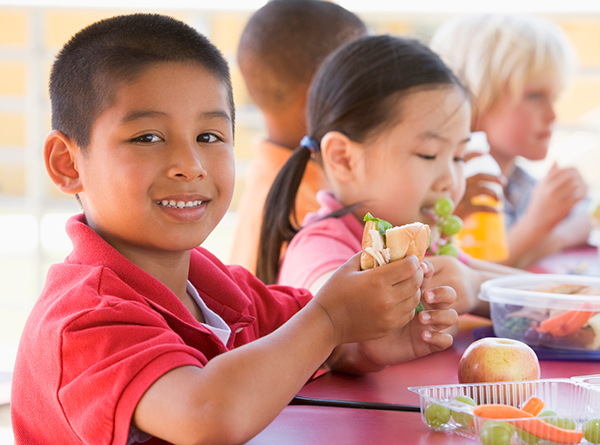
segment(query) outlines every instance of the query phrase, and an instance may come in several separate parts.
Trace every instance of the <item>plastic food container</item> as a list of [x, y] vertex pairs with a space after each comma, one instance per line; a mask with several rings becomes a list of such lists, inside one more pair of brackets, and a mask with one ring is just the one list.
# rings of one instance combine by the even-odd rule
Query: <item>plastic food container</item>
[[[524, 342], [535, 348], [549, 348], [571, 350], [600, 351], [600, 277], [573, 275], [535, 274], [526, 274], [493, 279], [483, 283], [479, 298], [490, 303], [490, 310], [494, 333], [497, 337], [510, 338]], [[567, 293], [576, 290], [581, 293]], [[548, 292], [551, 288], [555, 292]]]
[[[501, 445], [566, 443], [595, 443], [594, 438], [588, 435], [592, 442], [581, 432], [593, 430], [596, 419], [600, 424], [600, 387], [572, 379], [543, 379], [531, 381], [431, 386], [408, 388], [420, 396], [421, 419], [426, 425], [437, 431], [459, 434], [471, 438], [479, 443]], [[458, 396], [469, 396], [476, 405], [485, 404], [505, 404], [521, 409], [531, 397], [537, 397], [544, 402], [544, 410], [553, 410], [556, 415], [542, 416], [532, 418], [516, 417], [509, 420], [505, 418], [492, 418], [473, 415], [473, 408], [456, 400]], [[567, 434], [562, 435], [554, 426], [559, 426], [574, 431], [579, 438], [574, 439]]]

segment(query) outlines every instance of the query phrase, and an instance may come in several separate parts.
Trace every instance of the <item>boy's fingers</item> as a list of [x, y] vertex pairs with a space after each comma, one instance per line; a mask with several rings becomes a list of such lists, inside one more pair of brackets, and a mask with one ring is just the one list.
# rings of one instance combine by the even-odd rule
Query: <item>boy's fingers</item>
[[457, 312], [453, 309], [444, 309], [440, 310], [424, 311], [419, 313], [419, 320], [422, 324], [430, 326], [432, 329], [437, 331], [445, 329], [455, 324], [458, 320], [458, 316]]
[[424, 292], [423, 297], [425, 303], [431, 306], [435, 305], [436, 306], [440, 305], [447, 306], [453, 304], [456, 300], [457, 296], [456, 292], [452, 287], [446, 286], [441, 286], [429, 289]]
[[453, 337], [449, 334], [440, 332], [422, 331], [421, 337], [423, 341], [440, 350], [448, 349], [453, 343]]
[[409, 255], [405, 258], [367, 271], [365, 271], [372, 274], [375, 280], [381, 280], [382, 283], [389, 285], [397, 285], [414, 278], [418, 282], [417, 286], [418, 288], [423, 280], [423, 271], [419, 264], [417, 257], [414, 255]]

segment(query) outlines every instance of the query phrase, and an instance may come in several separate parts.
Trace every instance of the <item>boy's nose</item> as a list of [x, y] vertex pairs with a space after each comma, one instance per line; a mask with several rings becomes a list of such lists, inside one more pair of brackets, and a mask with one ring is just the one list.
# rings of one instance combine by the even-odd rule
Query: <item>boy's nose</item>
[[188, 143], [184, 144], [180, 143], [172, 150], [171, 163], [169, 167], [169, 176], [176, 177], [181, 177], [187, 180], [191, 180], [207, 175], [203, 165], [200, 152], [197, 144]]

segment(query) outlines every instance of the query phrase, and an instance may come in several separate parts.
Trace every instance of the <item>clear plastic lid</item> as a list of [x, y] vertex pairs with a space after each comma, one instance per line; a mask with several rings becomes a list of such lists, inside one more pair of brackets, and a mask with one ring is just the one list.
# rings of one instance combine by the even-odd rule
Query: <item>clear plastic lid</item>
[[[596, 312], [600, 312], [600, 277], [595, 277], [575, 275], [543, 274], [524, 274], [493, 279], [487, 281], [482, 284], [479, 298], [490, 303], [499, 303], [523, 306], [567, 310], [582, 310]], [[562, 284], [580, 284], [598, 290], [597, 294], [563, 294], [531, 290], [536, 288], [557, 286]]]

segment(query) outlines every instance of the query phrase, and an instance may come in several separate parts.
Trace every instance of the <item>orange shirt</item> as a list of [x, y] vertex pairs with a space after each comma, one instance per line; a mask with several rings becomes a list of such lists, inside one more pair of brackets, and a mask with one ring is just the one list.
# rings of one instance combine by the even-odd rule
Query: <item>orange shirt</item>
[[[265, 141], [260, 141], [254, 148], [255, 157], [248, 172], [246, 179], [246, 184], [237, 209], [237, 221], [234, 233], [234, 238], [229, 260], [229, 264], [238, 264], [255, 273], [258, 248], [263, 209], [270, 188], [278, 172], [291, 155], [292, 151], [284, 147]], [[316, 199], [316, 193], [320, 190], [327, 187], [327, 181], [321, 167], [313, 161], [309, 161], [299, 189], [296, 201], [296, 213], [300, 224], [308, 212], [316, 212], [320, 207]]]

